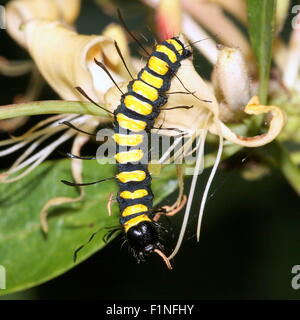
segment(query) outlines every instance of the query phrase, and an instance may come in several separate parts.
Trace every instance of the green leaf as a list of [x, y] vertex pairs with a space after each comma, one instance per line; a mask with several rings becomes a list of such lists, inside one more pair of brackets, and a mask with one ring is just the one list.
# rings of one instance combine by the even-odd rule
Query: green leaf
[[[86, 196], [83, 201], [52, 208], [49, 217], [49, 233], [46, 238], [40, 229], [39, 218], [39, 213], [44, 204], [50, 199], [57, 196], [78, 197], [78, 190], [60, 183], [60, 179], [72, 180], [70, 170], [70, 160], [62, 160], [45, 162], [29, 175], [14, 184], [0, 184], [0, 265], [5, 267], [7, 275], [6, 290], [0, 290], [0, 294], [6, 294], [32, 287], [51, 279], [76, 266], [72, 261], [74, 250], [87, 241], [91, 234], [100, 228], [118, 226], [119, 212], [117, 204], [113, 204], [113, 215], [109, 217], [106, 209], [109, 193], [117, 191], [117, 186], [114, 180], [107, 181], [99, 184], [85, 187]], [[175, 166], [168, 166], [163, 170], [158, 178], [153, 178], [153, 187], [156, 203], [175, 190], [177, 186]], [[115, 165], [100, 165], [95, 161], [85, 161], [84, 166], [84, 181], [93, 181], [115, 175]], [[78, 255], [78, 263], [84, 260], [105, 245], [102, 238], [108, 230], [102, 230], [95, 237]]]
[[247, 0], [248, 22], [248, 30], [254, 52], [258, 61], [260, 86], [259, 89], [259, 97], [262, 104], [266, 104], [267, 100], [268, 88], [272, 55], [272, 45], [275, 20], [276, 6], [276, 0]]

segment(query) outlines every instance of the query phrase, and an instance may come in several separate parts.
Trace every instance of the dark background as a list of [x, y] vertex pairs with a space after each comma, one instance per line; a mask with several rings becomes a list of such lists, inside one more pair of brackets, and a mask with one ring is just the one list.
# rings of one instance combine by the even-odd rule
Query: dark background
[[[195, 233], [199, 202], [209, 171], [207, 170], [201, 176], [194, 203], [194, 209], [185, 241], [179, 253], [174, 260], [174, 270], [168, 271], [157, 257], [151, 257], [146, 264], [138, 265], [125, 249], [120, 249], [121, 241], [117, 239], [82, 264], [61, 276], [35, 288], [1, 298], [21, 299], [154, 299], [300, 299], [300, 292], [291, 288], [291, 270], [294, 265], [300, 264], [300, 221], [299, 198], [284, 179], [280, 172], [274, 171], [256, 181], [245, 181], [240, 174], [245, 164], [242, 160], [247, 150], [221, 166], [213, 183], [207, 203], [203, 223], [200, 243], [196, 244]], [[112, 21], [112, 17], [101, 12], [92, 0], [83, 0], [83, 6], [77, 25], [81, 33], [99, 33], [106, 24]], [[153, 37], [148, 27], [152, 25], [151, 12], [136, 1], [127, 1], [127, 7], [120, 6], [130, 29], [146, 34], [149, 38]], [[11, 103], [14, 96], [25, 91], [29, 76], [10, 78], [0, 76], [0, 105]], [[0, 55], [12, 60], [26, 58], [27, 54], [12, 41], [2, 29], [0, 35]], [[164, 220], [170, 229], [167, 246], [176, 241], [182, 217], [180, 214], [168, 221]], [[57, 99], [57, 95], [46, 85], [39, 99]], [[1, 169], [8, 167], [13, 158], [1, 158], [0, 163]], [[203, 65], [203, 73], [207, 72], [209, 66]], [[176, 194], [167, 199], [172, 202]], [[31, 125], [37, 118], [31, 121], [27, 126]], [[8, 1], [0, 1], [2, 5]], [[51, 157], [58, 158], [58, 154]]]

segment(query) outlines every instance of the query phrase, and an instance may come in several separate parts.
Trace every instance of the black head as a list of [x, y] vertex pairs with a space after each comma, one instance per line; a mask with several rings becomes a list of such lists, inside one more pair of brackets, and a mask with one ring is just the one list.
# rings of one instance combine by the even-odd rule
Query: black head
[[159, 233], [158, 226], [155, 222], [143, 221], [132, 227], [128, 230], [126, 234], [127, 240], [132, 251], [138, 262], [145, 261], [145, 257], [152, 253], [156, 249], [163, 250], [163, 247], [160, 242], [160, 237]]

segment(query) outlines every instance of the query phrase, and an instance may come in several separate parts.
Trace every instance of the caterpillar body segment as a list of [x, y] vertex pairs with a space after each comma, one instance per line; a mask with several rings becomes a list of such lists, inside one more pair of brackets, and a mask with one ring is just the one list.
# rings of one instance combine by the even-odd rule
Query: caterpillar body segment
[[121, 213], [120, 222], [123, 227], [129, 245], [138, 262], [145, 260], [145, 256], [152, 252], [159, 252], [164, 249], [160, 241], [159, 225], [153, 219], [154, 215], [153, 204], [153, 194], [151, 190], [151, 177], [148, 170], [148, 141], [146, 136], [152, 128], [161, 108], [168, 100], [166, 93], [170, 87], [172, 79], [180, 66], [181, 61], [192, 55], [191, 51], [187, 50], [178, 38], [171, 38], [156, 46], [153, 52], [149, 57], [146, 66], [138, 73], [137, 78], [129, 82], [126, 93], [122, 95], [119, 105], [114, 113], [114, 126], [115, 132], [114, 137], [117, 147], [115, 158], [118, 164], [118, 172], [116, 179], [119, 185], [119, 190], [117, 197]]

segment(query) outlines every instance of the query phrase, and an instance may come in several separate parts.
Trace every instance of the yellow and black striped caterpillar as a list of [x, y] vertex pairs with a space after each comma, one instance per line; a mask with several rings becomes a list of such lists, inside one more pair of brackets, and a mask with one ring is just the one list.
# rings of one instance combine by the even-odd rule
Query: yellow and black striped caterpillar
[[[155, 46], [154, 51], [149, 55], [146, 66], [138, 73], [137, 78], [129, 82], [126, 93], [123, 93], [102, 63], [95, 61], [108, 75], [122, 93], [120, 103], [114, 112], [107, 110], [88, 97], [84, 90], [79, 87], [76, 88], [80, 93], [97, 106], [112, 114], [114, 118], [114, 131], [113, 138], [116, 144], [116, 152], [114, 156], [118, 166], [118, 173], [115, 177], [119, 185], [119, 191], [117, 197], [120, 209], [120, 224], [125, 234], [126, 239], [133, 254], [139, 262], [144, 261], [146, 256], [152, 252], [159, 254], [164, 260], [169, 268], [171, 268], [169, 259], [164, 255], [160, 237], [160, 226], [155, 220], [155, 214], [165, 212], [161, 209], [153, 210], [153, 195], [151, 189], [151, 178], [148, 168], [148, 141], [147, 137], [162, 107], [168, 102], [167, 94], [173, 78], [181, 65], [181, 61], [191, 56], [192, 52], [185, 47], [178, 37], [173, 37]], [[115, 178], [113, 177], [89, 183], [74, 183], [62, 180], [65, 184], [72, 186], [83, 186], [93, 184]], [[69, 157], [80, 159], [97, 159], [76, 156], [68, 153]], [[74, 129], [86, 133], [66, 121], [63, 123]], [[74, 254], [74, 261], [76, 261], [77, 254], [85, 245], [78, 247]], [[119, 229], [114, 228], [108, 234], [107, 238]], [[97, 231], [92, 235], [87, 243], [92, 240]], [[147, 54], [146, 50], [142, 47]]]
[[148, 170], [147, 159], [148, 155], [145, 151], [145, 134], [149, 133], [162, 106], [168, 101], [166, 93], [170, 87], [171, 81], [180, 66], [182, 61], [192, 54], [176, 36], [157, 45], [149, 57], [146, 65], [138, 74], [137, 78], [129, 82], [127, 92], [122, 95], [120, 104], [114, 112], [114, 122], [115, 132], [113, 137], [117, 146], [115, 157], [118, 164], [118, 173], [116, 177], [120, 189], [117, 196], [121, 214], [120, 222], [123, 227], [129, 245], [138, 262], [144, 261], [146, 255], [155, 251], [159, 253], [163, 248], [160, 239], [158, 225], [153, 219], [155, 213], [153, 209], [153, 195], [151, 189], [151, 178]]

